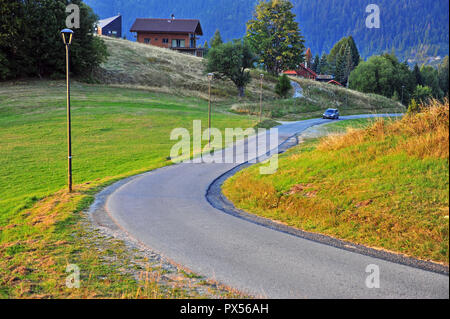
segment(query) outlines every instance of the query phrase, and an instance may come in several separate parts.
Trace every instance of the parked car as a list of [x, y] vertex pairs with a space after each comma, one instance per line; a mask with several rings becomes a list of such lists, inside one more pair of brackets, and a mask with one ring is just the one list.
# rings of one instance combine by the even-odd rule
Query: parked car
[[339, 111], [336, 109], [327, 109], [323, 115], [323, 119], [339, 119]]

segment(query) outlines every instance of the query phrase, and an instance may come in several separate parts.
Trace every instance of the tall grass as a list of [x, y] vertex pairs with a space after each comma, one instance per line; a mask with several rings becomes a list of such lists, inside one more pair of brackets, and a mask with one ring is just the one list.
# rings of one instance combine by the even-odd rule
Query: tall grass
[[[179, 95], [198, 97], [204, 99], [208, 99], [208, 81], [205, 60], [188, 54], [184, 54], [173, 50], [109, 37], [102, 37], [108, 48], [109, 57], [94, 74], [93, 78], [102, 83], [124, 86], [130, 88], [145, 88], [156, 92], [169, 93], [175, 93]], [[231, 81], [222, 79], [215, 79], [212, 83], [212, 88], [211, 92], [215, 100], [221, 101], [237, 97], [238, 91]], [[259, 100], [260, 85], [259, 72], [252, 70], [251, 75], [252, 80], [246, 88], [246, 96], [244, 100], [251, 101]], [[276, 79], [268, 75], [264, 80], [263, 91], [266, 99], [275, 99], [274, 87]]]
[[349, 129], [347, 133], [333, 135], [314, 142], [308, 142], [287, 152], [280, 157], [278, 173], [267, 176], [259, 175], [258, 165], [242, 171], [225, 183], [223, 189], [226, 196], [240, 208], [303, 230], [325, 234], [373, 247], [394, 251], [419, 258], [449, 264], [449, 105], [448, 100], [443, 102], [434, 101], [423, 107], [420, 113], [406, 115], [403, 119], [396, 121], [381, 119], [376, 121], [366, 129]]
[[449, 103], [447, 98], [444, 102], [437, 100], [432, 100], [426, 105], [422, 105], [420, 113], [409, 113], [401, 120], [390, 123], [388, 120], [382, 119], [377, 120], [370, 128], [363, 130], [349, 129], [348, 133], [344, 135], [334, 135], [322, 140], [318, 148], [320, 150], [337, 150], [345, 147], [349, 145], [354, 145], [369, 141], [381, 141], [394, 135], [401, 136], [403, 140], [398, 142], [396, 146], [389, 151], [392, 152], [406, 152], [408, 155], [415, 156], [422, 159], [427, 157], [449, 159]]

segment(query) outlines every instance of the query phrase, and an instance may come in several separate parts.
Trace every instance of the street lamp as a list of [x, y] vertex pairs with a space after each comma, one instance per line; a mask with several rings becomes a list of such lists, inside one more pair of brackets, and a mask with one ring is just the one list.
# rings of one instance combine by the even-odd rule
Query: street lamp
[[214, 77], [214, 74], [212, 73], [208, 73], [209, 87], [209, 94], [208, 113], [208, 135], [209, 137], [208, 142], [209, 140], [208, 144], [210, 147], [211, 139], [211, 83]]
[[263, 88], [263, 84], [264, 74], [261, 73], [260, 76], [260, 124], [262, 121], [262, 102]]
[[69, 71], [70, 73], [69, 60], [70, 56], [69, 55], [69, 49], [72, 42], [73, 35], [73, 31], [69, 29], [65, 29], [61, 31], [61, 35], [65, 46], [66, 52], [66, 82], [67, 104], [67, 127], [68, 149], [68, 184], [69, 192], [72, 192], [72, 157], [71, 136], [71, 123], [70, 100], [70, 76]]

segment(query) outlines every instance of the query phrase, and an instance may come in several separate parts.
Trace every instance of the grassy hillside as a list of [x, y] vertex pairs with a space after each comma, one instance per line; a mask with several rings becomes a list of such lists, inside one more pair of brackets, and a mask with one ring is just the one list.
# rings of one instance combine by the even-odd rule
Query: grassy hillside
[[[148, 289], [141, 290], [139, 282], [116, 270], [127, 266], [118, 263], [127, 260], [120, 244], [99, 238], [82, 226], [83, 220], [80, 211], [88, 207], [96, 191], [115, 180], [170, 164], [167, 158], [175, 141], [170, 140], [171, 129], [182, 127], [192, 130], [192, 120], [201, 120], [205, 128], [207, 124], [207, 102], [198, 98], [157, 93], [141, 90], [72, 83], [73, 156], [75, 193], [71, 194], [66, 193], [67, 167], [65, 95], [65, 83], [60, 81], [26, 81], [0, 84], [0, 297], [117, 297], [187, 297], [190, 292], [161, 288], [152, 280], [146, 283]], [[252, 127], [255, 123], [253, 119], [215, 110], [213, 117], [213, 125], [222, 130], [227, 127]], [[82, 269], [83, 288], [78, 290], [70, 290], [65, 287], [65, 268], [68, 263], [77, 263]], [[112, 259], [116, 261], [106, 264], [101, 260]]]
[[[144, 88], [152, 91], [207, 99], [208, 85], [204, 59], [176, 52], [171, 50], [124, 40], [106, 37], [102, 37], [108, 48], [109, 58], [95, 74], [95, 79], [106, 84], [129, 88]], [[268, 118], [287, 120], [297, 120], [320, 116], [327, 107], [338, 107], [344, 115], [370, 113], [404, 112], [405, 108], [399, 103], [387, 98], [372, 94], [364, 94], [343, 88], [304, 79], [291, 78], [300, 84], [304, 91], [305, 98], [297, 99], [278, 99], [274, 91], [277, 79], [266, 73], [263, 84], [264, 116]], [[213, 99], [223, 111], [230, 110], [235, 113], [255, 115], [259, 114], [259, 105], [260, 83], [258, 70], [251, 70], [252, 82], [246, 87], [246, 97], [242, 99], [237, 98], [237, 90], [231, 81], [214, 79], [212, 86]]]
[[[291, 80], [295, 81], [300, 84], [303, 90], [304, 98], [279, 100], [275, 102], [266, 100], [263, 104], [264, 115], [270, 118], [286, 120], [298, 120], [310, 118], [320, 117], [327, 108], [338, 108], [342, 115], [365, 114], [396, 113], [401, 113], [405, 112], [405, 107], [400, 103], [379, 95], [371, 94], [365, 94], [337, 86], [305, 79], [291, 77]], [[232, 110], [238, 113], [245, 114], [259, 114], [259, 103], [250, 102], [232, 105]]]
[[[121, 85], [131, 87], [144, 87], [153, 91], [192, 96], [208, 99], [208, 82], [206, 68], [204, 59], [181, 53], [172, 50], [109, 37], [102, 37], [108, 47], [109, 58], [101, 67], [95, 75], [95, 78], [103, 83]], [[237, 97], [238, 92], [232, 82], [215, 79], [212, 84], [212, 93], [215, 100], [223, 100]], [[252, 72], [252, 80], [246, 90], [246, 100], [259, 100], [260, 85], [259, 73]], [[274, 88], [276, 79], [268, 75], [264, 82], [264, 95], [267, 100], [275, 98]]]
[[223, 189], [226, 196], [240, 208], [271, 219], [308, 231], [322, 233], [358, 243], [402, 253], [416, 257], [448, 264], [449, 254], [449, 108], [448, 101], [443, 105], [435, 103], [420, 114], [408, 116], [396, 122], [381, 119], [366, 129], [353, 129], [343, 135], [335, 135], [318, 141], [310, 141], [281, 155], [278, 172], [273, 175], [259, 175], [258, 165], [241, 172], [226, 182]]

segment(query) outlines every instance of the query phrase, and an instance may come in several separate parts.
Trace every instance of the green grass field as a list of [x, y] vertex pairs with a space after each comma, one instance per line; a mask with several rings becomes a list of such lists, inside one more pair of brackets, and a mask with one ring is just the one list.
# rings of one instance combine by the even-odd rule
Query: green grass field
[[[256, 214], [306, 231], [317, 232], [373, 247], [397, 252], [424, 259], [448, 264], [449, 252], [449, 209], [448, 103], [415, 116], [409, 116], [398, 122], [380, 121], [370, 124], [368, 129], [355, 129], [346, 134], [328, 137], [321, 140], [310, 140], [280, 156], [278, 172], [273, 175], [259, 175], [258, 164], [242, 171], [227, 181], [223, 188], [225, 194], [237, 207]], [[348, 122], [335, 123], [331, 131], [340, 131]]]
[[[192, 129], [192, 120], [201, 119], [205, 128], [207, 124], [207, 103], [199, 99], [157, 94], [146, 91], [74, 84], [72, 90], [73, 149], [74, 157], [74, 184], [80, 184], [102, 178], [111, 177], [141, 169], [150, 169], [169, 164], [167, 159], [174, 141], [170, 141], [170, 133], [173, 128], [182, 127]], [[45, 196], [63, 188], [66, 183], [67, 148], [66, 143], [66, 119], [64, 93], [64, 84], [59, 82], [42, 82], [38, 81], [16, 86], [0, 86], [0, 187], [0, 219], [4, 219], [27, 199]], [[214, 113], [214, 126], [222, 129], [226, 127], [251, 127], [254, 123], [251, 119], [230, 114]]]
[[[175, 128], [182, 127], [192, 130], [192, 121], [200, 119], [203, 127], [207, 128], [207, 101], [197, 98], [150, 92], [146, 90], [130, 89], [74, 83], [72, 89], [73, 168], [75, 191], [71, 196], [65, 191], [67, 178], [67, 164], [65, 84], [58, 81], [31, 81], [0, 84], [0, 253], [1, 257], [0, 268], [0, 297], [31, 297], [39, 295], [50, 297], [91, 297], [97, 294], [107, 297], [166, 297], [187, 296], [173, 291], [159, 291], [153, 282], [145, 293], [134, 281], [103, 265], [100, 261], [102, 254], [91, 249], [93, 244], [79, 234], [87, 232], [80, 224], [80, 211], [88, 207], [92, 200], [92, 195], [101, 187], [115, 180], [170, 164], [168, 158], [171, 148], [177, 141], [170, 141], [170, 132]], [[76, 260], [87, 269], [92, 269], [91, 285], [76, 292], [64, 289], [65, 265], [72, 260]], [[251, 118], [224, 112], [218, 105], [213, 115], [213, 126], [222, 129], [229, 127], [252, 127], [256, 122]], [[104, 276], [118, 279], [121, 284], [110, 282], [106, 284], [97, 278]]]

